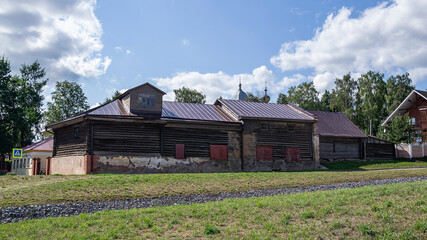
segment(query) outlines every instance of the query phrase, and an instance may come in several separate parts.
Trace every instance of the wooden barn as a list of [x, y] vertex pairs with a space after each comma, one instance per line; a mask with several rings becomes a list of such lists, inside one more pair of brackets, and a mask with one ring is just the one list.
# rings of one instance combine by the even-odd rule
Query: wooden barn
[[145, 83], [126, 92], [114, 101], [48, 126], [54, 133], [53, 157], [50, 162], [51, 174], [125, 173], [221, 172], [238, 171], [265, 171], [313, 169], [319, 167], [317, 124], [316, 118], [308, 112], [291, 104], [254, 103], [237, 100], [218, 99], [214, 104], [198, 104], [163, 101], [164, 92], [148, 83]]
[[318, 123], [318, 131], [320, 142], [319, 148], [320, 152], [320, 159], [323, 161], [346, 160], [358, 160], [366, 158], [366, 143], [368, 136], [363, 133], [355, 124], [342, 113], [318, 111], [308, 111], [317, 117]]

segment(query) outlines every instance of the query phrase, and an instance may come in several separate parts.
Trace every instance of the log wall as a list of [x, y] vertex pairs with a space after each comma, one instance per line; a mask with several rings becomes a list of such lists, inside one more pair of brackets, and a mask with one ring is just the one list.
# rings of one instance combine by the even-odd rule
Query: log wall
[[[87, 137], [89, 128], [88, 124], [83, 122], [83, 123], [73, 125], [54, 130], [54, 143], [53, 156], [82, 156], [86, 154], [87, 150]], [[75, 132], [78, 128], [78, 137], [75, 137]]]

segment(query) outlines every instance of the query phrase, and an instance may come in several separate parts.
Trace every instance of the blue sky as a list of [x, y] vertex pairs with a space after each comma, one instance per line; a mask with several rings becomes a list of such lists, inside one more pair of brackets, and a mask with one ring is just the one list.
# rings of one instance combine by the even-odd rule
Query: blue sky
[[150, 82], [167, 92], [166, 99], [173, 100], [173, 89], [185, 86], [204, 92], [209, 103], [220, 96], [230, 98], [237, 89], [240, 77], [245, 91], [257, 94], [263, 90], [264, 82], [268, 81], [269, 92], [274, 102], [279, 92], [286, 92], [289, 87], [305, 81], [313, 81], [320, 92], [333, 88], [334, 79], [350, 71], [355, 77], [369, 70], [385, 72], [386, 76], [403, 73], [408, 71], [419, 89], [425, 89], [427, 76], [427, 18], [422, 10], [427, 8], [424, 1], [236, 1], [97, 1], [88, 0], [60, 1], [41, 1], [36, 7], [29, 1], [17, 2], [10, 0], [0, 12], [0, 50], [15, 66], [39, 60], [48, 73], [51, 82], [44, 92], [48, 101], [55, 82], [66, 79], [80, 82], [92, 107], [116, 91], [134, 87], [145, 82]]

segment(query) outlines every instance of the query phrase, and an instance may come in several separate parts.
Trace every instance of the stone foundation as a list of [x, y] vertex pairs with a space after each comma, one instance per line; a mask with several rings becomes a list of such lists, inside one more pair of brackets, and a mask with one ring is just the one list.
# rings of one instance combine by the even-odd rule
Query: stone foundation
[[176, 159], [172, 157], [168, 157], [154, 156], [150, 157], [138, 156], [98, 156], [96, 163], [95, 173], [122, 173], [126, 174], [147, 173], [198, 173], [221, 172], [232, 172], [235, 164], [233, 161], [213, 160], [206, 158], [196, 158]]

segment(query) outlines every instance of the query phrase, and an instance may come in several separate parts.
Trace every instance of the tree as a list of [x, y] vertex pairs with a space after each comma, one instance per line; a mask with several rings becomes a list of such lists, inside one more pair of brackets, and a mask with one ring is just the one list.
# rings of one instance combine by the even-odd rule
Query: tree
[[36, 134], [40, 132], [40, 121], [42, 117], [42, 102], [44, 98], [42, 94], [42, 89], [46, 84], [49, 79], [44, 79], [45, 72], [37, 61], [30, 65], [22, 64], [20, 70], [20, 76], [16, 75], [12, 77], [11, 72], [10, 63], [4, 56], [0, 60], [0, 117], [1, 121], [0, 126], [0, 154], [4, 156], [4, 154], [10, 152], [12, 147], [22, 147], [31, 143]]
[[377, 72], [368, 71], [367, 73], [362, 75], [358, 80], [356, 100], [356, 115], [354, 119], [355, 123], [366, 133], [369, 134], [376, 135], [379, 127], [382, 121], [387, 116], [386, 103], [386, 85], [383, 79], [384, 74]]
[[196, 103], [205, 104], [206, 102], [206, 94], [205, 96], [202, 92], [198, 92], [197, 90], [190, 89], [185, 87], [181, 87], [183, 88], [173, 90], [175, 94], [175, 101], [177, 102]]
[[287, 99], [288, 101], [293, 103], [306, 110], [320, 110], [319, 93], [315, 88], [313, 82], [307, 83], [309, 82], [304, 82], [297, 86], [292, 86], [288, 91], [288, 95]]
[[116, 90], [110, 98], [106, 98], [102, 104], [101, 105], [114, 101], [122, 94], [120, 92]]
[[87, 98], [84, 94], [82, 89], [79, 84], [65, 80], [66, 81], [58, 82], [56, 84], [56, 88], [54, 92], [52, 92], [52, 98], [53, 102], [47, 102], [47, 111], [45, 117], [46, 123], [49, 124], [63, 120], [77, 114], [81, 112], [89, 109]]
[[350, 120], [354, 120], [354, 105], [357, 86], [357, 83], [351, 76], [349, 72], [348, 74], [344, 75], [342, 79], [336, 79], [335, 84], [336, 85], [331, 94], [332, 96], [330, 100], [330, 107], [332, 111], [337, 112], [341, 112], [345, 114]]
[[412, 81], [409, 77], [409, 73], [405, 73], [405, 74], [394, 76], [393, 75], [388, 78], [386, 85], [387, 92], [386, 97], [386, 103], [388, 107], [387, 110], [388, 114], [391, 114], [399, 105], [410, 93], [410, 92], [416, 88], [412, 85]]
[[287, 94], [279, 93], [277, 101], [277, 104], [287, 104], [289, 101], [287, 96], [285, 95]]
[[410, 123], [410, 118], [407, 114], [400, 116], [395, 116], [391, 122], [389, 126], [380, 128], [383, 131], [379, 131], [378, 136], [382, 139], [396, 143], [411, 143], [420, 135], [416, 133], [416, 132], [412, 127]]
[[327, 90], [325, 90], [324, 94], [322, 96], [320, 103], [320, 107], [322, 111], [331, 111], [330, 105], [331, 97], [332, 99], [332, 94]]

